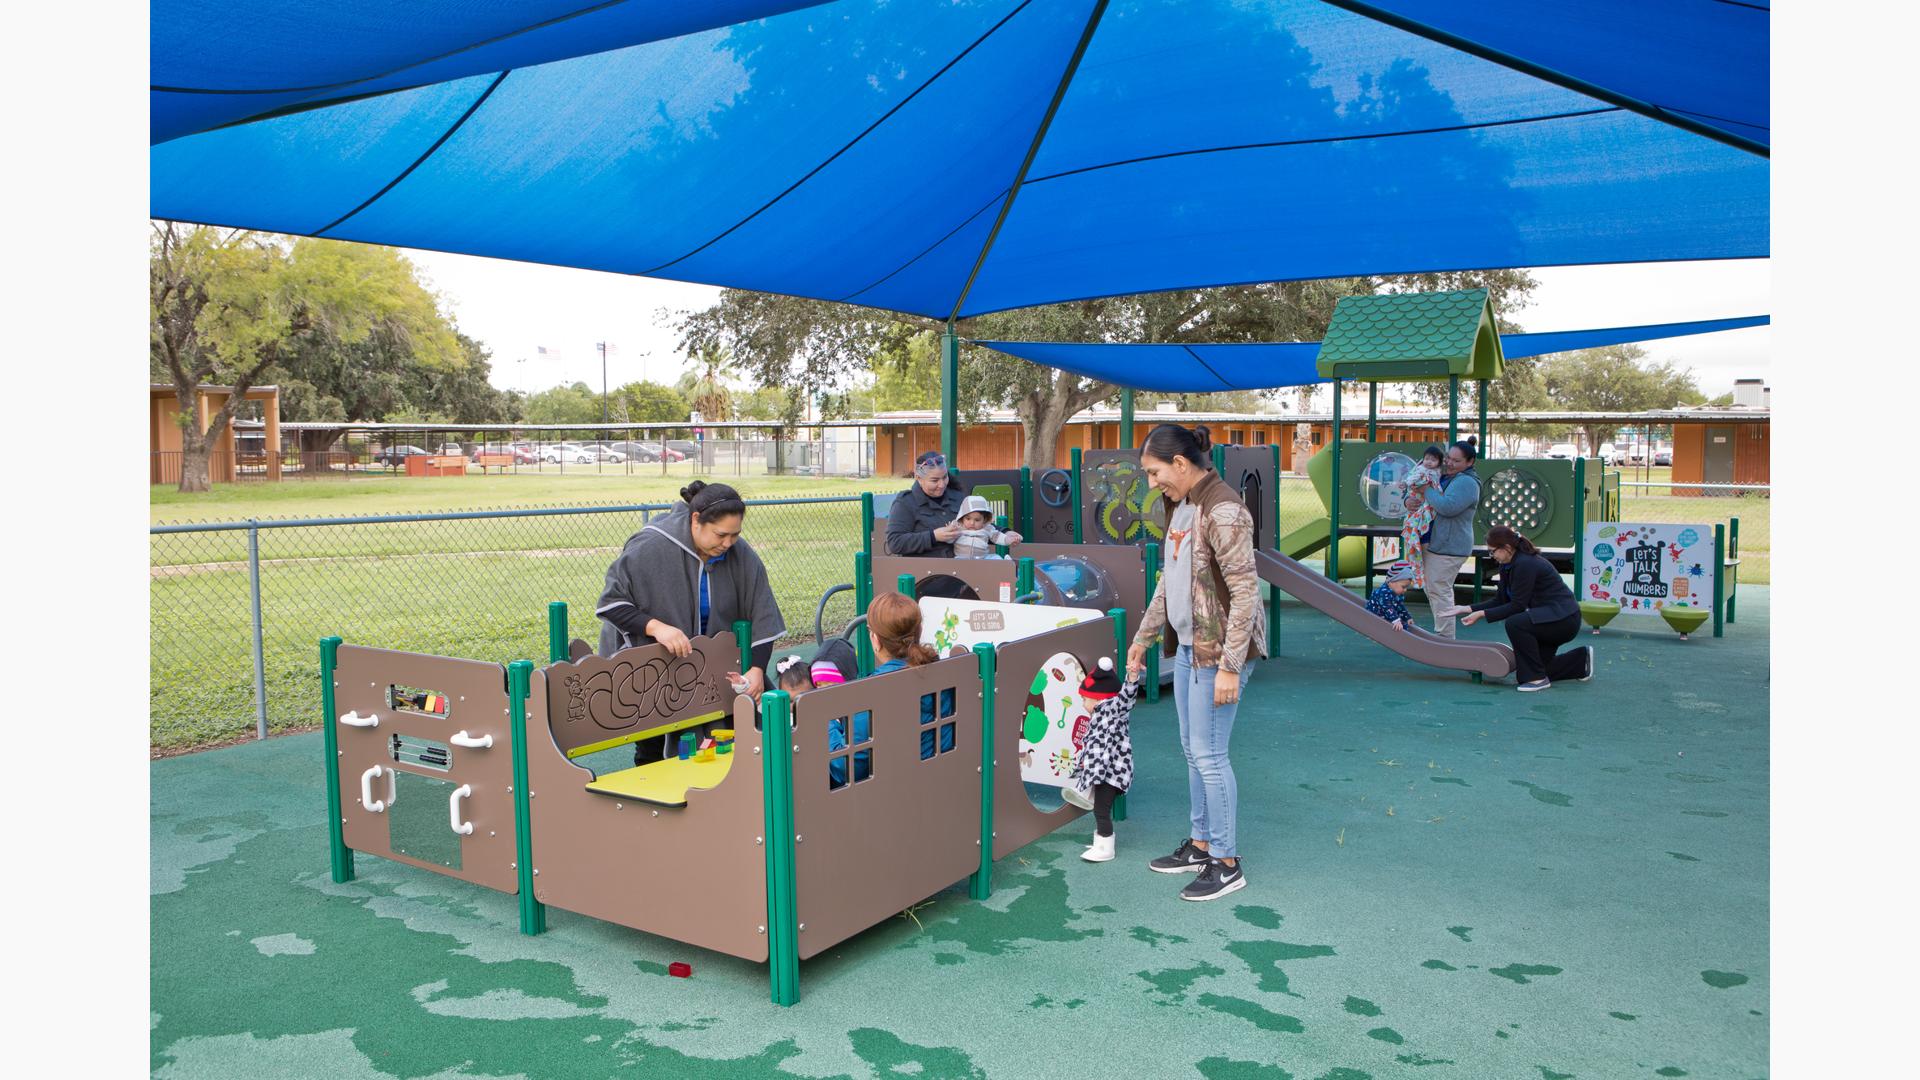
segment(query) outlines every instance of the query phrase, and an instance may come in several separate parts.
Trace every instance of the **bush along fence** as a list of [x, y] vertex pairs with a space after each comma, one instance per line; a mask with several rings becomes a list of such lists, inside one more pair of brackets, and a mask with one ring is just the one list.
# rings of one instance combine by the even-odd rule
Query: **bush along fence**
[[[311, 642], [323, 631], [400, 650], [502, 660], [545, 653], [548, 602], [563, 599], [576, 611], [593, 612], [609, 565], [629, 537], [672, 503], [615, 506], [543, 507], [405, 515], [153, 525], [150, 529], [150, 742], [156, 752], [193, 748], [312, 725], [320, 682]], [[745, 534], [766, 563], [789, 631], [782, 645], [810, 641], [820, 596], [849, 575], [849, 553], [858, 548], [862, 513], [858, 495], [749, 500]], [[824, 616], [830, 629], [844, 626], [854, 615], [851, 592], [830, 599]], [[592, 640], [598, 626], [582, 624], [575, 632]]]

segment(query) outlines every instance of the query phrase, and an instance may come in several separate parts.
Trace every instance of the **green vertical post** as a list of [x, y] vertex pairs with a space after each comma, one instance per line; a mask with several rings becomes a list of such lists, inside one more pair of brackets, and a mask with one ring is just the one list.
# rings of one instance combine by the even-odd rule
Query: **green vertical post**
[[916, 579], [913, 574], [903, 573], [896, 576], [896, 590], [911, 599], [917, 599]]
[[1459, 404], [1458, 398], [1459, 386], [1459, 375], [1449, 375], [1449, 396], [1448, 443], [1458, 441], [1458, 426]]
[[738, 672], [743, 676], [752, 668], [752, 642], [751, 638], [752, 624], [747, 620], [737, 620], [732, 625], [740, 656]]
[[[873, 599], [873, 586], [870, 563], [870, 556], [865, 550], [854, 554], [854, 571], [855, 597], [857, 608], [856, 617], [866, 613]], [[854, 644], [858, 669], [862, 677], [871, 673], [875, 666], [870, 637], [863, 631], [856, 635]]]
[[[1731, 575], [1725, 588], [1725, 622], [1731, 624], [1735, 621], [1740, 550], [1739, 541], [1740, 519], [1732, 516], [1729, 526], [1726, 557], [1723, 561], [1722, 571]], [[1735, 564], [1729, 568], [1723, 564], [1730, 559]]]
[[1723, 624], [1725, 589], [1725, 576], [1726, 526], [1716, 523], [1714, 530], [1713, 566], [1714, 570], [1713, 603], [1713, 637], [1718, 638], [1723, 637]]
[[1015, 591], [1017, 596], [1027, 596], [1035, 591], [1036, 586], [1035, 575], [1035, 561], [1030, 557], [1021, 557], [1016, 563]]
[[1325, 562], [1325, 570], [1328, 577], [1336, 583], [1340, 580], [1338, 562], [1340, 531], [1340, 491], [1343, 483], [1340, 470], [1340, 453], [1342, 430], [1342, 419], [1340, 379], [1336, 376], [1332, 383], [1332, 426], [1329, 450], [1332, 454], [1332, 482], [1330, 486], [1330, 533], [1328, 553]]
[[343, 641], [338, 635], [320, 638], [320, 669], [322, 685], [322, 727], [326, 769], [326, 785], [331, 878], [336, 883], [343, 883], [355, 877], [353, 853], [344, 843], [344, 821], [341, 802], [335, 683], [338, 650]]
[[1032, 483], [1032, 472], [1029, 464], [1020, 467], [1020, 484], [1017, 496], [1020, 509], [1020, 524], [1015, 531], [1021, 532], [1025, 540], [1032, 542], [1036, 517], [1034, 513]]
[[[1273, 475], [1270, 535], [1277, 551], [1277, 540], [1283, 533], [1281, 514], [1281, 484], [1280, 450], [1278, 444], [1269, 446], [1272, 455]], [[1281, 590], [1269, 584], [1268, 601], [1268, 653], [1270, 657], [1278, 657], [1280, 653]]]
[[1575, 498], [1574, 541], [1574, 594], [1577, 601], [1583, 597], [1584, 545], [1584, 534], [1586, 519], [1585, 459], [1577, 456], [1573, 463]]
[[1070, 492], [1069, 497], [1070, 519], [1070, 542], [1076, 543], [1088, 542], [1080, 535], [1081, 503], [1082, 492], [1081, 477], [1082, 448], [1075, 447], [1070, 450]]
[[1135, 391], [1131, 388], [1124, 388], [1121, 393], [1120, 405], [1119, 442], [1120, 448], [1130, 449], [1134, 447], [1135, 411]]
[[1377, 442], [1378, 402], [1378, 383], [1374, 381], [1368, 381], [1368, 421], [1367, 438], [1369, 442]]
[[1490, 445], [1490, 436], [1488, 415], [1490, 386], [1488, 379], [1480, 379], [1479, 384], [1478, 409], [1478, 437], [1480, 454], [1485, 455]]
[[953, 322], [950, 318], [941, 337], [941, 413], [940, 428], [941, 450], [951, 468], [956, 468], [957, 434], [957, 393], [959, 342]]
[[872, 554], [872, 538], [876, 522], [873, 493], [864, 491], [861, 495], [861, 526], [860, 549], [868, 555]]
[[570, 660], [570, 643], [568, 607], [565, 602], [555, 601], [549, 603], [549, 663], [558, 663]]
[[1226, 446], [1216, 444], [1211, 447], [1210, 456], [1213, 470], [1224, 478], [1225, 470], [1225, 456]]
[[[1143, 547], [1145, 596], [1149, 607], [1158, 584], [1161, 550], [1159, 543], [1149, 542]], [[1146, 657], [1146, 697], [1149, 702], [1158, 702], [1160, 694], [1159, 669], [1161, 650], [1156, 643], [1149, 645]]]
[[[1130, 638], [1127, 626], [1127, 611], [1121, 607], [1115, 607], [1108, 610], [1108, 614], [1113, 623], [1116, 650], [1114, 656], [1116, 673], [1121, 679], [1126, 679], [1125, 660]], [[1126, 817], [1126, 796], [1123, 792], [1116, 798], [1111, 810], [1114, 821], [1124, 821]]]
[[795, 856], [795, 830], [792, 784], [794, 742], [790, 696], [777, 688], [762, 695], [762, 750], [765, 800], [766, 900], [771, 999], [776, 1005], [791, 1006], [799, 1000], [798, 967], [798, 925]]
[[980, 804], [979, 864], [969, 878], [969, 895], [976, 900], [985, 900], [991, 897], [994, 830], [995, 768], [994, 750], [995, 746], [996, 656], [994, 645], [981, 642], [972, 647], [979, 666], [982, 700], [980, 775], [981, 779]]
[[537, 899], [532, 848], [531, 799], [526, 730], [530, 679], [534, 666], [530, 660], [515, 660], [507, 666], [508, 683], [514, 807], [516, 828], [516, 862], [521, 933], [528, 935], [538, 935], [546, 930], [546, 906]]

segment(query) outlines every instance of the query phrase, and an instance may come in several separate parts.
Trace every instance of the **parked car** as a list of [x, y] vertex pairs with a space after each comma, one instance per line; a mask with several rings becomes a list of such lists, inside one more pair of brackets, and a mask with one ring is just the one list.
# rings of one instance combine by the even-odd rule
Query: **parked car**
[[533, 464], [538, 460], [530, 446], [523, 444], [504, 445], [494, 444], [475, 445], [470, 457], [477, 462], [482, 455], [510, 455], [516, 464]]
[[459, 443], [446, 443], [440, 447], [438, 454], [442, 456], [466, 456], [466, 453]]
[[1672, 467], [1673, 462], [1672, 454], [1671, 450], [1660, 450], [1655, 453], [1653, 463], [1656, 466]]
[[658, 462], [660, 458], [660, 450], [659, 445], [633, 441], [610, 443], [611, 448], [624, 455], [626, 459], [638, 462]]
[[625, 453], [616, 447], [603, 444], [591, 444], [583, 448], [595, 456], [597, 460], [604, 463], [614, 464], [623, 463], [626, 459]]
[[375, 456], [374, 461], [378, 464], [395, 468], [403, 467], [406, 459], [411, 456], [421, 456], [428, 455], [427, 451], [417, 446], [403, 445], [399, 446], [388, 447]]
[[665, 445], [668, 450], [676, 452], [681, 456], [668, 460], [684, 460], [699, 457], [699, 444], [689, 440], [668, 440]]
[[1563, 443], [1552, 445], [1547, 452], [1548, 458], [1571, 459], [1578, 456], [1577, 448], [1572, 444]]
[[545, 446], [540, 453], [540, 460], [545, 463], [564, 464], [593, 464], [597, 460], [593, 454], [579, 445], [570, 443], [561, 443]]

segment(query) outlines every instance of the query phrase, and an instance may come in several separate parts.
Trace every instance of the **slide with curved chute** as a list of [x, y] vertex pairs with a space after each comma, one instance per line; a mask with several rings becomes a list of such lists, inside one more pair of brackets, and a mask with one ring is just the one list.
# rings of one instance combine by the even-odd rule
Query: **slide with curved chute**
[[1264, 581], [1362, 635], [1414, 661], [1436, 667], [1479, 673], [1488, 678], [1502, 678], [1515, 670], [1512, 650], [1504, 644], [1461, 641], [1438, 636], [1420, 628], [1402, 630], [1373, 614], [1354, 593], [1287, 556], [1273, 551], [1255, 550], [1256, 570]]

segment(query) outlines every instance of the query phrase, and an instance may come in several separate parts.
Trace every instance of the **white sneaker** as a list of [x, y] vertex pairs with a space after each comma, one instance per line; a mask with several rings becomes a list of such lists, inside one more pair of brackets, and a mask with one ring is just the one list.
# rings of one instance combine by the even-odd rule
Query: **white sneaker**
[[1091, 845], [1081, 855], [1082, 859], [1091, 862], [1101, 862], [1112, 861], [1115, 857], [1115, 837], [1111, 835], [1103, 837], [1095, 835]]
[[1542, 679], [1532, 682], [1521, 683], [1517, 687], [1518, 692], [1534, 692], [1543, 691], [1549, 688], [1551, 684], [1548, 680]]
[[1580, 676], [1578, 681], [1586, 682], [1591, 680], [1594, 674], [1596, 663], [1596, 654], [1592, 646], [1585, 646], [1584, 650], [1585, 654], [1585, 663], [1584, 674]]
[[1081, 809], [1091, 811], [1094, 806], [1090, 795], [1086, 789], [1068, 785], [1061, 788], [1061, 799], [1066, 803]]

